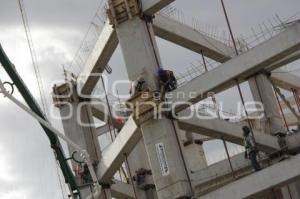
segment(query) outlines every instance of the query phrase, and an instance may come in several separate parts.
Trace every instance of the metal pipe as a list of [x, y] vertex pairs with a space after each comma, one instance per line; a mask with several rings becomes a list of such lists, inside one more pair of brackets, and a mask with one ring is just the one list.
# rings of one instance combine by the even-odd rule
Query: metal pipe
[[94, 185], [97, 189], [95, 190], [100, 189], [100, 185], [98, 184], [98, 180], [95, 172], [90, 159], [90, 156], [87, 151], [83, 149], [69, 138], [62, 133], [56, 129], [47, 121], [42, 118], [31, 110], [21, 102], [13, 96], [5, 89], [4, 85], [0, 79], [0, 93], [1, 93], [6, 97], [12, 101], [13, 103], [26, 112], [34, 118], [40, 123], [52, 132], [57, 136], [65, 141], [71, 146], [73, 147], [81, 153], [80, 155], [83, 157], [84, 161], [87, 165], [93, 181]]

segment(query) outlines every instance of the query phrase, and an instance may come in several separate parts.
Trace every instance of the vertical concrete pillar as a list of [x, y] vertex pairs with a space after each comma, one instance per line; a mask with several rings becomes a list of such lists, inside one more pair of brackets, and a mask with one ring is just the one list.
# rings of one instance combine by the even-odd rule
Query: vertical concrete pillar
[[205, 157], [204, 150], [202, 144], [203, 144], [202, 139], [204, 137], [198, 134], [195, 134], [191, 132], [186, 132], [182, 134], [186, 136], [185, 137], [183, 140], [184, 150], [185, 156], [189, 164], [191, 170], [193, 171], [200, 170], [206, 167], [207, 167], [207, 162]]
[[[268, 77], [264, 74], [260, 74], [251, 78], [249, 81], [250, 88], [255, 101], [262, 102], [264, 106], [265, 113], [265, 117], [263, 122], [264, 128], [264, 132], [268, 134], [274, 134], [281, 131], [282, 132], [287, 131], [282, 120], [278, 107], [276, 97], [274, 93], [272, 85]], [[275, 191], [277, 199], [283, 198], [285, 199], [298, 198], [300, 191], [298, 184], [300, 183], [293, 183], [288, 186], [290, 187], [284, 186], [281, 189], [281, 193]]]
[[265, 112], [265, 117], [263, 122], [264, 124], [264, 132], [268, 134], [272, 134], [276, 133], [280, 131], [284, 131], [285, 129], [280, 113], [278, 107], [271, 82], [265, 74], [260, 74], [250, 79], [249, 78], [249, 83], [252, 94], [255, 101], [263, 103]]
[[[187, 197], [192, 195], [187, 173], [185, 169], [183, 157], [180, 156], [180, 151], [172, 121], [164, 117], [162, 119], [156, 120], [151, 120], [141, 125], [141, 129], [153, 176], [154, 181], [158, 195], [158, 198], [176, 198]], [[157, 71], [160, 64], [160, 60], [151, 24], [144, 21], [137, 17], [136, 17], [119, 25], [116, 29], [126, 66], [128, 74], [130, 80], [135, 80], [142, 74], [143, 74], [151, 90], [155, 90], [158, 89]]]
[[[88, 103], [82, 103], [76, 92], [76, 88], [74, 84], [70, 83], [71, 84], [65, 84], [58, 86], [54, 87], [54, 97], [56, 105], [59, 109], [62, 120], [63, 128], [66, 136], [69, 138], [83, 149], [87, 150], [89, 154], [92, 161], [97, 163], [101, 157], [100, 146], [97, 137], [92, 116], [91, 108]], [[82, 197], [87, 196], [92, 193], [88, 191], [83, 186]], [[69, 151], [71, 155], [75, 150], [73, 147], [68, 145]], [[74, 171], [77, 165], [78, 164], [72, 161], [72, 164]], [[79, 158], [81, 157], [76, 155], [75, 158]], [[67, 97], [58, 97], [60, 96], [69, 96]], [[78, 178], [78, 182], [81, 183], [81, 182]]]
[[[150, 166], [145, 147], [144, 142], [145, 141], [141, 140], [139, 142], [128, 156], [128, 161], [130, 172], [133, 176], [134, 177], [136, 178], [136, 174], [139, 169], [142, 169], [151, 170]], [[135, 180], [133, 186], [135, 186], [136, 194], [138, 199], [152, 199], [157, 197], [155, 187], [149, 188], [141, 188], [137, 183]], [[152, 176], [148, 176], [145, 183], [149, 185], [154, 184]]]
[[[202, 140], [203, 136], [198, 134], [194, 134], [190, 132], [185, 132], [181, 130], [180, 131], [181, 139], [183, 143], [184, 148], [183, 146], [184, 155], [185, 157], [191, 173], [197, 172], [198, 171], [207, 167], [207, 162], [205, 157], [204, 150], [202, 144], [203, 144]], [[191, 181], [194, 182], [193, 177], [193, 175], [191, 175]], [[197, 184], [192, 183], [193, 187]]]

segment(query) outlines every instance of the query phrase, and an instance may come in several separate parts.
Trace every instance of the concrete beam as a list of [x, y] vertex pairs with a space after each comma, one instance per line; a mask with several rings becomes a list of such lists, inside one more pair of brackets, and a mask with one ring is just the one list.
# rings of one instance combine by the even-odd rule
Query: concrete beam
[[141, 0], [141, 4], [143, 12], [148, 15], [152, 15], [159, 11], [171, 3], [175, 1], [176, 0]]
[[[269, 40], [234, 58], [226, 62], [217, 68], [201, 75], [185, 85], [177, 89], [170, 93], [171, 94], [173, 103], [178, 103], [174, 110], [178, 112], [188, 107], [188, 104], [183, 102], [196, 103], [205, 98], [206, 98], [208, 92], [218, 93], [227, 89], [235, 85], [237, 79], [241, 82], [247, 80], [247, 78], [262, 70], [266, 67], [282, 59], [292, 53], [300, 49], [300, 22], [296, 22], [285, 30]], [[182, 93], [185, 95], [178, 95], [178, 93]], [[192, 97], [189, 96], [193, 93]]]
[[[99, 100], [97, 101], [92, 102], [92, 107], [91, 105], [93, 116], [102, 121], [106, 123], [108, 123], [108, 122], [110, 118], [108, 108], [104, 102], [99, 102]], [[112, 116], [112, 118], [113, 126], [118, 129], [120, 129], [125, 125], [119, 122]]]
[[298, 124], [298, 120], [297, 119], [293, 113], [287, 113], [286, 115], [285, 113], [285, 118], [287, 122], [288, 127], [289, 126], [296, 126]]
[[[296, 104], [295, 100], [293, 96], [289, 96], [291, 97], [287, 97], [286, 100], [292, 105], [290, 106], [294, 106]], [[280, 106], [281, 105], [283, 109], [288, 108], [286, 105], [286, 104], [282, 99], [280, 102]]]
[[99, 136], [106, 134], [109, 130], [109, 128], [108, 124], [106, 124], [97, 128], [96, 129], [96, 135]]
[[293, 62], [299, 59], [300, 59], [300, 52], [298, 51], [295, 52], [290, 54], [286, 57], [285, 58], [280, 60], [276, 62], [271, 64], [270, 66], [266, 67], [267, 72], [268, 71], [272, 71], [275, 70], [275, 69], [288, 64]]
[[297, 89], [300, 93], [300, 77], [296, 75], [290, 73], [286, 73], [282, 70], [275, 70], [271, 75], [271, 79], [272, 83], [283, 89], [291, 91], [291, 88]]
[[124, 153], [128, 154], [130, 153], [141, 138], [141, 133], [132, 117], [130, 117], [118, 135], [114, 141], [106, 150], [102, 152], [102, 158], [100, 162], [98, 167], [97, 174], [99, 181], [104, 183], [108, 183], [112, 180], [111, 179], [116, 172], [121, 166], [125, 158]]
[[[243, 139], [242, 124], [233, 123], [218, 119], [202, 120], [196, 117], [194, 117], [187, 120], [179, 120], [179, 127], [184, 130], [189, 131], [193, 131], [194, 133], [198, 133], [207, 136], [213, 137], [217, 139], [223, 138], [225, 140], [236, 144], [243, 145]], [[272, 136], [263, 134], [260, 132], [254, 130], [254, 135], [257, 145], [258, 149], [265, 152], [273, 152], [280, 149], [277, 142], [277, 138]]]
[[160, 14], [156, 14], [153, 22], [153, 26], [155, 34], [161, 38], [186, 48], [200, 54], [203, 52], [205, 56], [217, 61], [223, 63], [229, 60], [234, 54], [234, 50], [230, 47], [224, 44], [223, 43], [205, 35], [194, 29], [188, 26], [168, 17], [164, 16]]
[[286, 160], [278, 163], [260, 171], [252, 174], [246, 177], [240, 179], [212, 192], [200, 197], [202, 199], [231, 198], [229, 199], [254, 198], [260, 198], [260, 195], [266, 192], [272, 188], [276, 188], [294, 182], [300, 178], [300, 169], [299, 171], [300, 163], [300, 155], [298, 155]]
[[296, 153], [299, 153], [300, 149], [300, 134], [298, 133], [296, 134], [294, 134], [286, 137], [286, 142], [289, 149], [289, 151]]
[[81, 94], [87, 95], [91, 94], [96, 84], [100, 77], [100, 75], [104, 70], [115, 50], [117, 48], [118, 42], [117, 36], [115, 31], [108, 21], [107, 20], [102, 31], [97, 41], [93, 50], [88, 58], [83, 70], [79, 76], [77, 81], [79, 92], [80, 90]]
[[128, 184], [122, 182], [117, 180], [113, 180], [113, 185], [112, 183], [111, 189], [112, 197], [120, 199], [134, 199], [135, 197], [133, 187], [132, 185]]

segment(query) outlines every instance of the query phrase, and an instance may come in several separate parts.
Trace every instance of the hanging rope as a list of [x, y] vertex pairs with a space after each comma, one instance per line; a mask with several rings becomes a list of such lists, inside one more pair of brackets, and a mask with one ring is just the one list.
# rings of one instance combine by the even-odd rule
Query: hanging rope
[[233, 33], [229, 20], [228, 15], [226, 10], [225, 5], [223, 0], [221, 0], [221, 2], [223, 10], [227, 24], [230, 34], [234, 47], [235, 52], [238, 57], [239, 54], [237, 48], [237, 47], [234, 37]]
[[25, 32], [28, 45], [30, 51], [31, 59], [34, 69], [36, 78], [38, 85], [39, 92], [44, 113], [48, 116], [49, 112], [47, 105], [45, 94], [43, 87], [43, 85], [40, 72], [39, 67], [37, 63], [37, 56], [35, 51], [33, 42], [27, 16], [23, 0], [18, 0], [19, 9], [22, 17], [22, 20]]

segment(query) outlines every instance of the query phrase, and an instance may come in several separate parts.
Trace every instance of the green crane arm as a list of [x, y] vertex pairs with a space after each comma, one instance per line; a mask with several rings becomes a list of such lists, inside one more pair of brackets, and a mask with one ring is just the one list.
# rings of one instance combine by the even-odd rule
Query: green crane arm
[[[24, 99], [29, 107], [34, 112], [46, 121], [47, 121], [47, 119], [42, 112], [39, 106], [30, 92], [22, 79], [19, 75], [15, 68], [15, 66], [10, 62], [0, 43], [0, 62], [11, 79], [14, 83]], [[66, 159], [60, 142], [57, 136], [49, 129], [41, 124], [40, 124], [48, 137], [52, 148], [53, 149], [55, 154], [56, 154], [56, 159], [59, 161], [60, 167], [64, 176], [66, 184], [67, 182], [72, 192], [73, 193], [78, 193], [79, 197], [80, 196], [80, 192], [76, 183], [74, 176], [70, 167], [68, 164]]]

